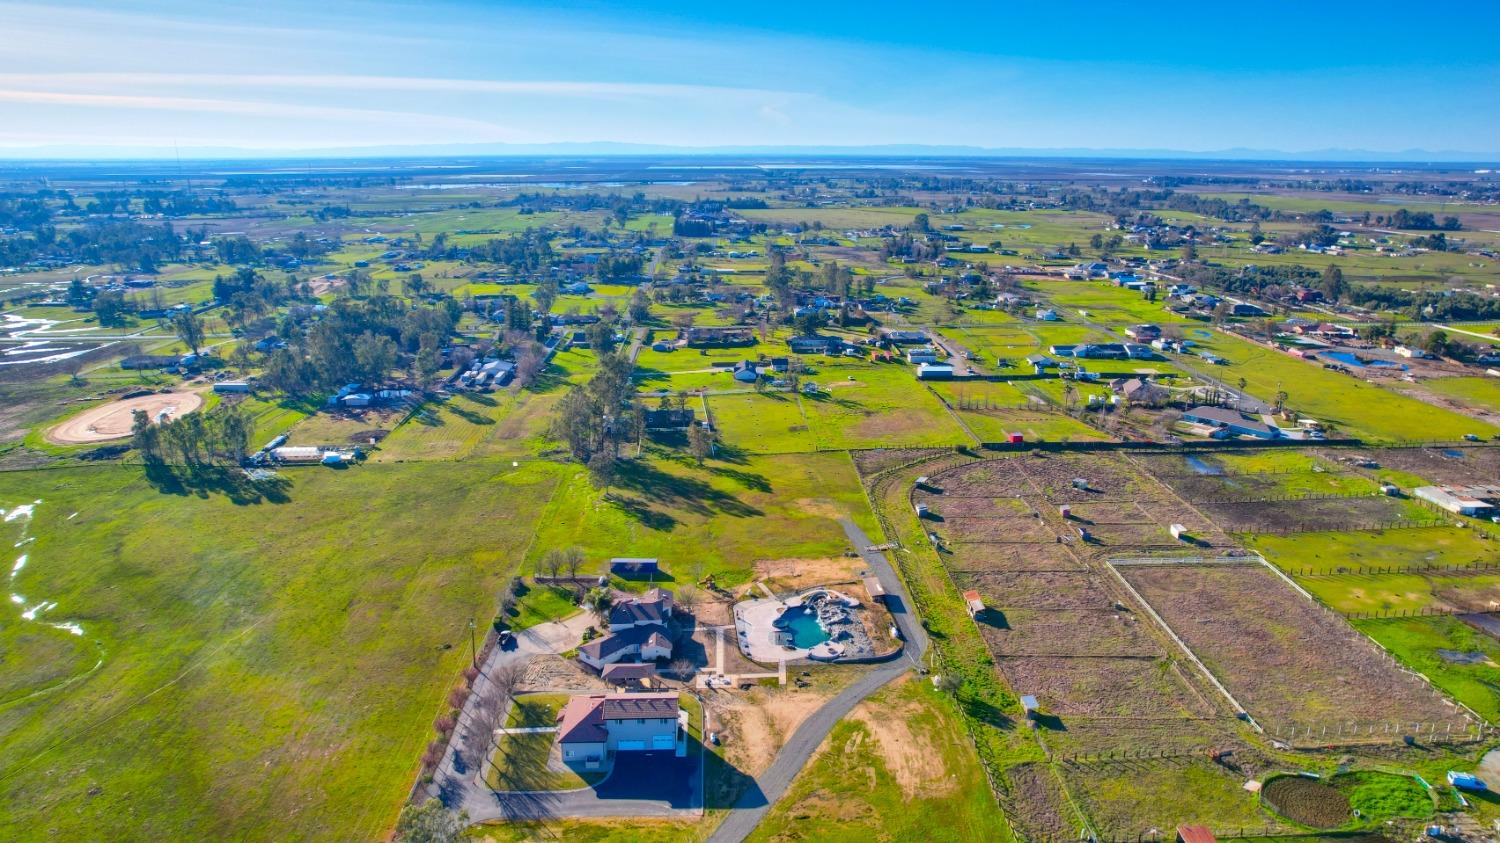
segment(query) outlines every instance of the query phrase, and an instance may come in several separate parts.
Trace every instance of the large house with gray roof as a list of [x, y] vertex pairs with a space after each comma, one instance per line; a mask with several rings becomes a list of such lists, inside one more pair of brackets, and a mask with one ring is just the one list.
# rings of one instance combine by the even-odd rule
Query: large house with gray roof
[[672, 615], [674, 605], [671, 592], [660, 588], [652, 588], [639, 598], [622, 599], [612, 607], [609, 619], [609, 634], [583, 644], [579, 649], [578, 660], [600, 672], [607, 666], [633, 656], [643, 662], [671, 658], [673, 652], [672, 637], [667, 625]]
[[611, 754], [621, 751], [676, 751], [679, 742], [680, 708], [677, 692], [584, 695], [571, 697], [558, 716], [558, 739], [562, 761], [587, 768], [596, 766]]

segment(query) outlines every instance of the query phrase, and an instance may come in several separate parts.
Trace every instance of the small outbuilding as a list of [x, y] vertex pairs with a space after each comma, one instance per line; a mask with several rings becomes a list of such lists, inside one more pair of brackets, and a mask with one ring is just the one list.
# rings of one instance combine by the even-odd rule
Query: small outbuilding
[[1210, 829], [1205, 826], [1184, 824], [1177, 827], [1176, 832], [1176, 843], [1217, 843], [1216, 838]]
[[979, 593], [973, 589], [964, 591], [963, 596], [966, 603], [969, 614], [973, 617], [984, 611], [985, 607], [983, 600]]
[[660, 570], [658, 560], [654, 558], [622, 558], [610, 559], [610, 570], [611, 574], [629, 577], [639, 577], [659, 574]]

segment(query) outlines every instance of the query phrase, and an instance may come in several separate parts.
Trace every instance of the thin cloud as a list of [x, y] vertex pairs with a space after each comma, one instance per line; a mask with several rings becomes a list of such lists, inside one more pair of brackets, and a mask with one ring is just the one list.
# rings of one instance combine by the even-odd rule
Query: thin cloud
[[51, 91], [0, 89], [0, 102], [35, 105], [229, 114], [257, 117], [276, 117], [347, 120], [387, 124], [397, 121], [419, 120], [433, 126], [445, 126], [458, 129], [482, 129], [512, 137], [514, 133], [492, 123], [465, 118], [397, 111], [193, 97], [82, 93]]
[[167, 87], [178, 88], [211, 87], [278, 88], [340, 90], [475, 93], [580, 97], [634, 97], [667, 98], [735, 96], [787, 98], [807, 96], [801, 93], [757, 88], [666, 83], [644, 83], [548, 80], [499, 80], [358, 75], [290, 74], [190, 74], [97, 72], [93, 73], [0, 73], [0, 84], [77, 90], [128, 87]]

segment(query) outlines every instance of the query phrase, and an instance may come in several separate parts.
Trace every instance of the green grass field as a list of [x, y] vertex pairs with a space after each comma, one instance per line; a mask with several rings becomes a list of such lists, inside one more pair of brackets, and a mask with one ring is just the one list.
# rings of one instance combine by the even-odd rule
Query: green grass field
[[716, 429], [725, 445], [754, 453], [768, 454], [808, 452], [817, 450], [803, 408], [803, 397], [787, 392], [774, 392], [761, 395], [754, 394], [718, 395], [711, 397], [708, 402]]
[[1231, 362], [1227, 365], [1197, 364], [1208, 373], [1231, 384], [1241, 377], [1247, 381], [1247, 391], [1269, 402], [1282, 390], [1288, 394], [1287, 406], [1301, 415], [1336, 424], [1342, 432], [1375, 441], [1406, 441], [1457, 440], [1470, 433], [1486, 436], [1500, 432], [1500, 428], [1413, 399], [1364, 381], [1215, 330], [1209, 337], [1194, 335], [1189, 337]]
[[1414, 568], [1443, 567], [1481, 562], [1491, 563], [1500, 561], [1500, 549], [1473, 530], [1454, 527], [1428, 527], [1413, 529], [1300, 533], [1293, 535], [1257, 535], [1249, 540], [1249, 545], [1260, 552], [1272, 563], [1289, 570], [1308, 569], [1320, 572], [1359, 568]]
[[1487, 377], [1474, 377], [1437, 378], [1422, 381], [1421, 388], [1461, 403], [1466, 406], [1500, 413], [1500, 378]]
[[[1500, 653], [1500, 642], [1453, 617], [1435, 616], [1353, 621], [1354, 626], [1381, 644], [1407, 666], [1425, 676], [1436, 686], [1474, 710], [1492, 724], [1500, 722]], [[1442, 657], [1441, 649], [1453, 654], [1475, 654], [1478, 660], [1473, 663], [1463, 663]]]
[[589, 560], [584, 572], [600, 572], [606, 559], [618, 556], [657, 557], [670, 581], [686, 583], [698, 576], [714, 575], [721, 585], [745, 583], [756, 560], [839, 556], [848, 545], [837, 518], [850, 517], [870, 531], [875, 527], [848, 456], [842, 453], [736, 457], [734, 461], [712, 459], [700, 468], [676, 450], [649, 448], [646, 459], [635, 461], [608, 492], [593, 487], [584, 471], [576, 471], [560, 488], [540, 518], [536, 543], [528, 559], [533, 565], [546, 547], [578, 546]]
[[806, 377], [825, 389], [816, 395], [801, 397], [801, 405], [818, 449], [840, 449], [886, 447], [939, 447], [974, 442], [937, 398], [916, 378], [912, 367], [894, 364], [831, 361]]
[[[27, 622], [9, 600], [4, 605], [6, 641], [24, 660], [56, 658], [56, 666], [26, 675], [6, 669], [6, 703], [0, 706], [0, 828], [7, 839], [88, 838], [126, 822], [130, 836], [163, 839], [372, 839], [393, 823], [446, 691], [467, 659], [466, 621], [493, 613], [497, 585], [519, 564], [540, 513], [567, 471], [542, 462], [522, 466], [472, 461], [286, 472], [288, 487], [258, 501], [242, 487], [227, 494], [208, 481], [158, 489], [133, 466], [0, 473], [0, 508], [40, 499], [29, 525], [28, 563], [8, 585], [29, 604], [54, 604]], [[54, 634], [35, 635], [43, 623], [77, 623], [83, 632], [60, 646]], [[0, 526], [9, 541], [19, 541], [19, 521]], [[83, 678], [48, 691], [65, 673]], [[85, 676], [97, 653], [104, 663]]]

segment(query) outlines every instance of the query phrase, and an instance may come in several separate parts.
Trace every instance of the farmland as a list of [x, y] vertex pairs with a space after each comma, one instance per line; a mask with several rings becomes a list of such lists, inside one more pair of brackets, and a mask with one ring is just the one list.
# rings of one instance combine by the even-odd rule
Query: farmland
[[[119, 182], [75, 171], [43, 191], [16, 175], [11, 188], [44, 204], [66, 267], [44, 253], [0, 282], [7, 309], [0, 333], [0, 539], [15, 546], [0, 636], [0, 826], [6, 839], [391, 840], [404, 803], [476, 809], [468, 838], [502, 840], [1156, 840], [1180, 822], [1272, 835], [1306, 827], [1268, 803], [1343, 801], [1372, 817], [1426, 821], [1408, 776], [1474, 769], [1500, 721], [1500, 533], [1487, 519], [1442, 513], [1414, 499], [1414, 486], [1495, 484], [1500, 458], [1488, 417], [1500, 404], [1479, 352], [1428, 335], [1489, 344], [1494, 214], [1462, 201], [1445, 251], [1427, 230], [1362, 219], [1419, 190], [1487, 190], [1470, 171], [1361, 172], [1372, 195], [1243, 183], [1288, 177], [1246, 166], [972, 161], [909, 169], [574, 159], [492, 165], [278, 166], [231, 177], [190, 166], [197, 190], [235, 200], [229, 210], [155, 215], [143, 202], [181, 178], [166, 171]], [[559, 767], [555, 718], [569, 693], [601, 693], [614, 682], [681, 691], [689, 740], [707, 751], [703, 788], [685, 801], [612, 805], [602, 774]], [[887, 660], [871, 664], [751, 661], [734, 603], [817, 588], [849, 593]], [[583, 660], [619, 606], [655, 586], [674, 593], [668, 657], [618, 651], [639, 677], [613, 678]], [[1348, 323], [1356, 362], [1342, 368], [1293, 356], [1250, 338], [1335, 335]], [[1239, 407], [1278, 429], [1271, 444], [1180, 419], [1198, 405]], [[1320, 273], [1330, 265], [1393, 296], [1445, 292], [1384, 311]], [[1142, 323], [1186, 344], [1088, 353], [1053, 347], [1118, 342]], [[131, 248], [172, 247], [161, 259], [87, 239], [114, 226], [157, 226]], [[1168, 292], [1180, 280], [1266, 308], [1259, 317]], [[1400, 343], [1444, 353], [1380, 371], [1361, 366]], [[92, 347], [76, 359], [9, 365], [56, 343]], [[1331, 793], [1282, 793], [1297, 770], [1321, 774]], [[532, 812], [491, 789], [557, 790]], [[903, 361], [913, 350], [956, 365], [954, 378]], [[1298, 248], [1329, 225], [1345, 254]], [[519, 699], [483, 697], [515, 664]], [[0, 233], [4, 244], [41, 235], [22, 223]], [[1226, 210], [1191, 195], [1252, 200]], [[832, 644], [853, 638], [818, 619]]]
[[[1420, 678], [1394, 667], [1377, 648], [1321, 606], [1304, 599], [1263, 566], [1253, 563], [1215, 566], [1188, 565], [1129, 566], [1121, 574], [1254, 717], [1274, 733], [1294, 739], [1298, 733], [1325, 735], [1328, 728], [1361, 730], [1402, 728], [1414, 723], [1464, 729], [1474, 723]], [[1320, 642], [1317, 648], [1306, 647], [1308, 641]], [[1400, 720], [1392, 720], [1391, 712], [1400, 712]]]

